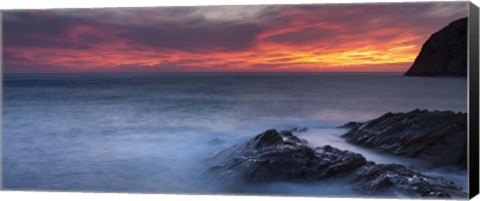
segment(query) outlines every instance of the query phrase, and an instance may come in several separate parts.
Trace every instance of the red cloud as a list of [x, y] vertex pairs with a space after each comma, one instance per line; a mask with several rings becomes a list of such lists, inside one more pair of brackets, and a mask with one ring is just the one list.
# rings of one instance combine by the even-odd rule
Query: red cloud
[[[463, 2], [449, 3], [457, 12], [446, 15], [430, 15], [438, 3], [339, 5], [282, 6], [261, 7], [245, 17], [243, 12], [233, 12], [251, 8], [247, 6], [230, 7], [222, 13], [222, 7], [200, 8], [105, 9], [83, 10], [9, 11], [4, 13], [4, 43], [3, 52], [5, 72], [135, 72], [139, 71], [152, 72], [229, 72], [246, 71], [251, 72], [294, 71], [403, 71], [407, 69], [418, 53], [423, 42], [434, 32], [454, 20], [467, 15], [467, 3]], [[458, 4], [464, 4], [465, 10], [458, 11]]]

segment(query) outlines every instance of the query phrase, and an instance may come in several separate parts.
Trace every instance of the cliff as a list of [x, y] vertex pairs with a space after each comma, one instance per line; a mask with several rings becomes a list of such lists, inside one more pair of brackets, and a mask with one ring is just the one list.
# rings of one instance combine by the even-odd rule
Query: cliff
[[405, 74], [407, 76], [467, 76], [467, 26], [468, 22], [467, 18], [461, 18], [451, 23], [437, 32], [431, 35], [429, 39], [424, 44], [419, 55], [418, 55], [413, 64]]

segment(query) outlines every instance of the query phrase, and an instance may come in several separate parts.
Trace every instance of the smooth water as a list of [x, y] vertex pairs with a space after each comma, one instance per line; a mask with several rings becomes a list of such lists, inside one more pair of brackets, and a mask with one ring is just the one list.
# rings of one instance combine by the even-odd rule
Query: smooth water
[[[9, 189], [59, 190], [64, 191], [104, 191], [178, 193], [232, 193], [322, 195], [336, 194], [343, 195], [351, 190], [321, 183], [279, 183], [248, 187], [229, 188], [206, 179], [202, 173], [208, 168], [203, 162], [206, 157], [227, 147], [247, 139], [269, 128], [285, 129], [295, 127], [309, 127], [310, 131], [298, 134], [314, 145], [330, 144], [336, 147], [362, 153], [367, 159], [382, 163], [400, 163], [413, 166], [418, 162], [389, 155], [383, 155], [346, 143], [339, 136], [346, 131], [335, 127], [350, 121], [363, 121], [375, 118], [387, 112], [407, 112], [417, 108], [435, 110], [467, 111], [467, 80], [463, 78], [430, 78], [406, 77], [396, 74], [6, 74], [3, 78], [3, 187]], [[435, 173], [466, 183], [466, 173], [444, 173], [452, 171], [435, 171]], [[216, 137], [224, 143], [214, 144], [208, 142]]]

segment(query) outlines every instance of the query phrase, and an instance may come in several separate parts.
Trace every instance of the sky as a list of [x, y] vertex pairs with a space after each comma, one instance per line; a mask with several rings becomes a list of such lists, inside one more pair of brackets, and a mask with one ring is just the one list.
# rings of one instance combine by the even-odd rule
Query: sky
[[226, 6], [184, 7], [76, 9], [2, 11], [3, 33], [3, 68], [5, 73], [116, 73], [129, 72], [133, 73], [150, 72], [404, 72], [409, 68], [430, 35], [455, 20], [467, 16], [468, 10], [468, 2], [432, 2], [426, 3], [341, 4]]

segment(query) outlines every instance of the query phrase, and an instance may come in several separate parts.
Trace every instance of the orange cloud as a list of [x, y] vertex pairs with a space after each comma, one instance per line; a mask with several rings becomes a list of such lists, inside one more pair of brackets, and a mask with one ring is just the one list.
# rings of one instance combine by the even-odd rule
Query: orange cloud
[[[4, 56], [6, 72], [187, 72], [241, 72], [308, 71], [323, 72], [344, 71], [367, 72], [396, 72], [405, 71], [414, 60], [422, 45], [429, 35], [454, 19], [465, 16], [467, 10], [446, 16], [421, 15], [429, 12], [429, 8], [435, 7], [435, 3], [429, 4], [411, 4], [401, 7], [396, 4], [382, 4], [342, 6], [277, 6], [261, 8], [249, 13], [247, 17], [240, 11], [246, 7], [228, 7], [228, 12], [221, 12], [222, 6], [210, 9], [200, 8], [167, 8], [155, 10], [127, 10], [98, 9], [91, 11], [78, 10], [70, 13], [57, 11], [17, 12], [6, 13], [4, 19], [5, 28]], [[220, 15], [227, 15], [228, 19], [223, 20]], [[404, 12], [416, 13], [410, 16]], [[182, 18], [175, 13], [183, 13]]]

